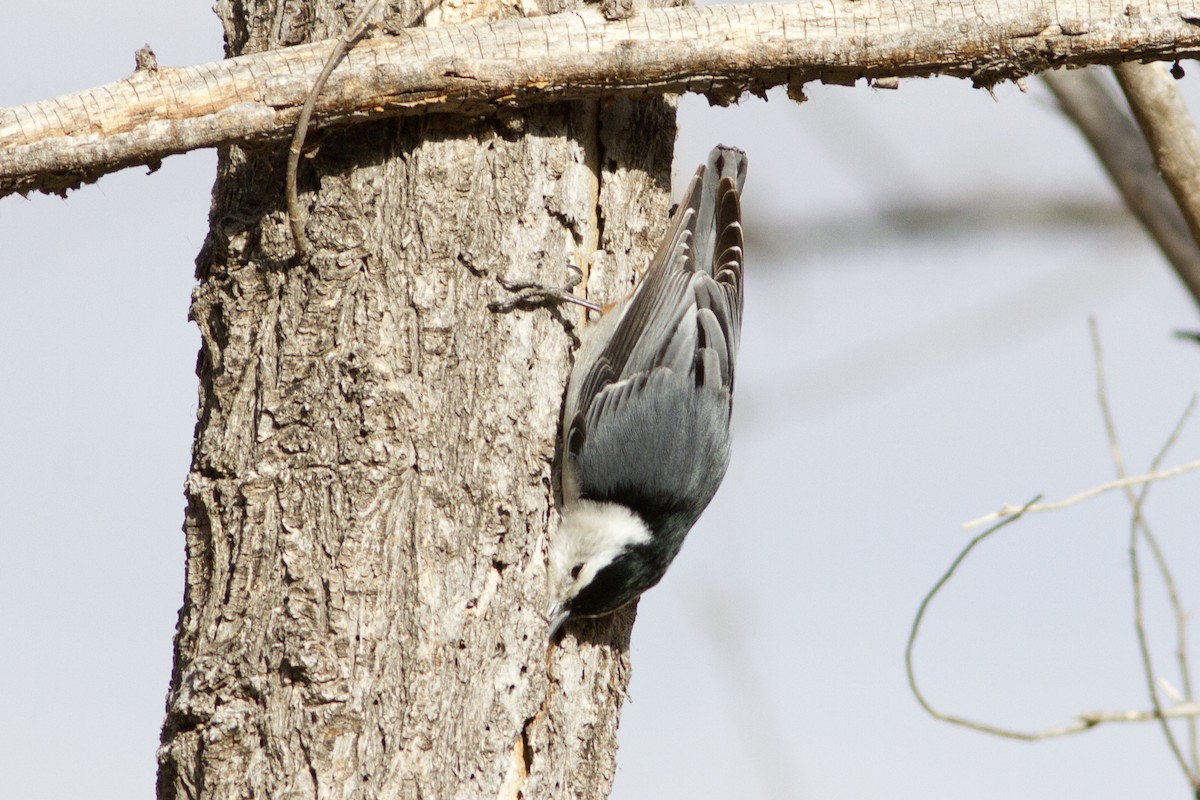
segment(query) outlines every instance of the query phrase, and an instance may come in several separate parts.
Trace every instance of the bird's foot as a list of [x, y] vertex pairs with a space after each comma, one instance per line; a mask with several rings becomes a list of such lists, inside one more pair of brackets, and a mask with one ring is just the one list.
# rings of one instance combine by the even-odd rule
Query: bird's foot
[[571, 275], [565, 284], [555, 287], [535, 282], [511, 281], [497, 276], [497, 281], [507, 290], [513, 293], [511, 297], [494, 301], [488, 304], [489, 310], [500, 313], [507, 313], [519, 308], [526, 309], [569, 303], [576, 304], [593, 311], [600, 311], [601, 307], [593, 302], [576, 296], [570, 291], [582, 282], [583, 276], [582, 270], [573, 263], [568, 263], [567, 268]]

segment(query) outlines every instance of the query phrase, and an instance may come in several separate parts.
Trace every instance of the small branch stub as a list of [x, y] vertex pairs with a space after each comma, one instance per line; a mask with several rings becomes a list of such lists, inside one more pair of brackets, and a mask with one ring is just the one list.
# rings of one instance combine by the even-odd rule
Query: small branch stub
[[153, 72], [157, 72], [159, 68], [156, 56], [148, 43], [135, 52], [135, 71]]

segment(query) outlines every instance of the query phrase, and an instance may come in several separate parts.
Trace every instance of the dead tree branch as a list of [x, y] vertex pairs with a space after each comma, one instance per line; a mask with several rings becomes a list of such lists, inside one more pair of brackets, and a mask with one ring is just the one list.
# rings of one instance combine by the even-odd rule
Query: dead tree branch
[[1196, 303], [1200, 306], [1200, 249], [1192, 235], [1190, 226], [1160, 174], [1154, 155], [1135, 123], [1095, 70], [1049, 72], [1042, 76], [1056, 98], [1062, 111], [1079, 129], [1106, 170], [1128, 207], [1156, 243], [1189, 291]]
[[[782, 84], [798, 100], [807, 81], [848, 84], [856, 81], [946, 75], [970, 79], [983, 88], [1056, 67], [1200, 57], [1200, 17], [1183, 14], [1168, 0], [1151, 0], [1135, 7], [1113, 0], [1076, 5], [1048, 0], [1012, 0], [984, 6], [962, 0], [931, 4], [916, 0], [862, 0], [854, 3], [766, 4], [644, 10], [630, 19], [608, 23], [597, 8], [543, 17], [404, 30], [360, 43], [334, 72], [315, 109], [316, 126], [325, 127], [391, 116], [435, 113], [482, 114], [573, 99], [697, 92], [720, 104]], [[285, 139], [293, 133], [302, 105], [336, 42], [326, 41], [191, 67], [138, 71], [124, 80], [75, 94], [0, 111], [0, 195], [30, 191], [61, 192], [123, 167], [156, 163], [168, 155], [230, 143]]]
[[[1152, 153], [1159, 172], [1181, 210], [1196, 241], [1200, 241], [1200, 137], [1172, 77], [1163, 64], [1121, 64], [1116, 67], [1115, 74]], [[1181, 275], [1196, 301], [1200, 304], [1200, 269]]]

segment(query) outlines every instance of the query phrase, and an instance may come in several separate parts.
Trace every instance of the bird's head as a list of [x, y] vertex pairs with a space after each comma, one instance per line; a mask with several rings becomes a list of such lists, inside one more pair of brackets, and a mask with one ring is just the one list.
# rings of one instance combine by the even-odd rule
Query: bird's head
[[564, 509], [562, 520], [549, 548], [548, 588], [551, 605], [548, 613], [551, 637], [570, 616], [600, 616], [616, 610], [632, 600], [661, 577], [661, 572], [647, 583], [645, 545], [652, 540], [651, 530], [634, 512], [618, 504], [580, 500]]

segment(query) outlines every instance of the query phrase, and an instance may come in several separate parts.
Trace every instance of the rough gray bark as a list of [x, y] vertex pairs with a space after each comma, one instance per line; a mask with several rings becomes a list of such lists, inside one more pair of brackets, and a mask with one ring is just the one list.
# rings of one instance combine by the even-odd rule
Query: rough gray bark
[[[209, 236], [199, 256], [192, 314], [202, 333], [199, 413], [185, 522], [188, 572], [159, 761], [159, 797], [597, 798], [607, 795], [615, 768], [617, 719], [629, 673], [627, 645], [632, 613], [577, 628], [547, 654], [543, 552], [555, 521], [552, 465], [560, 405], [577, 316], [573, 311], [490, 314], [485, 304], [503, 294], [495, 277], [563, 280], [568, 255], [589, 269], [588, 293], [613, 298], [648, 259], [667, 217], [674, 122], [670, 104], [651, 101], [559, 104], [484, 122], [444, 117], [382, 122], [327, 136], [300, 172], [308, 235], [317, 252], [308, 268], [295, 267], [283, 206], [284, 146], [231, 147], [221, 152]], [[357, 11], [333, 0], [286, 4], [301, 15], [276, 17], [274, 4], [222, 0], [217, 4], [233, 54], [332, 33]], [[416, 18], [415, 7], [390, 10]]]
[[[528, 19], [499, 20], [505, 5], [482, 10], [487, 19], [459, 26], [403, 30], [359, 44], [334, 74], [318, 102], [319, 125], [336, 125], [389, 116], [437, 113], [486, 114], [539, 104], [610, 96], [645, 97], [691, 90], [723, 103], [785, 83], [794, 97], [801, 97], [803, 83], [815, 80], [848, 85], [863, 77], [894, 88], [896, 78], [937, 74], [965, 77], [984, 87], [1064, 65], [1111, 64], [1133, 59], [1182, 59], [1200, 55], [1200, 17], [1168, 0], [1148, 0], [1134, 7], [1121, 0], [1008, 0], [984, 5], [967, 0], [857, 0], [853, 2], [778, 3], [644, 11], [627, 20], [608, 24], [599, 9]], [[290, 136], [300, 107], [332, 48], [328, 42], [195, 67], [139, 71], [122, 81], [60, 98], [0, 110], [0, 195], [17, 191], [61, 192], [114, 170], [196, 148]], [[231, 31], [238, 54], [301, 41], [303, 3], [255, 5], [264, 19], [259, 32]], [[456, 23], [476, 6], [468, 4], [449, 13], [436, 4], [431, 14]], [[311, 35], [325, 38], [336, 29], [324, 24]], [[558, 6], [536, 9], [544, 14], [562, 10]]]

